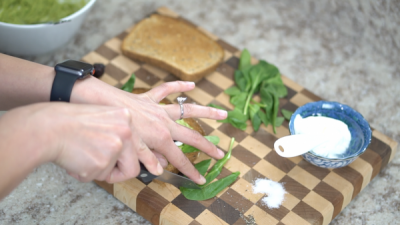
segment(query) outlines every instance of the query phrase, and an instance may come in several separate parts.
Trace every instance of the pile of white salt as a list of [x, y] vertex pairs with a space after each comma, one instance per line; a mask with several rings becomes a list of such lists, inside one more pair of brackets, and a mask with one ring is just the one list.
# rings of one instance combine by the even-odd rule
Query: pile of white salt
[[258, 178], [255, 182], [253, 186], [253, 193], [261, 193], [267, 195], [262, 200], [263, 203], [271, 209], [274, 208], [279, 208], [282, 203], [284, 199], [284, 196], [286, 192], [282, 184], [268, 179], [264, 179]]

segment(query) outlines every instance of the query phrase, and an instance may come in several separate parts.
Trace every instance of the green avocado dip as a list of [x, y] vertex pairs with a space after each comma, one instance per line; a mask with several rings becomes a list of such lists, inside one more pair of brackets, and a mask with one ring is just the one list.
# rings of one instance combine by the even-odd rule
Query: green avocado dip
[[36, 24], [52, 22], [57, 22], [61, 19], [72, 14], [80, 9], [90, 1], [88, 0], [0, 0], [0, 21], [2, 22], [14, 24]]

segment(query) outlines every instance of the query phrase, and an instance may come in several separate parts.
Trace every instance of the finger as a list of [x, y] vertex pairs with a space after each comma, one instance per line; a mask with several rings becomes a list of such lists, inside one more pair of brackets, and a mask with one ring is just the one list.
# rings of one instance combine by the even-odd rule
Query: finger
[[[227, 116], [227, 111], [210, 107], [193, 104], [183, 104], [183, 118], [205, 118], [217, 120], [222, 120], [226, 118]], [[181, 109], [179, 104], [170, 104], [168, 105], [164, 105], [162, 106], [168, 114], [169, 115], [171, 119], [176, 120], [180, 119], [181, 115]]]
[[180, 81], [176, 81], [174, 82], [170, 82], [164, 83], [156, 87], [145, 93], [144, 94], [148, 95], [153, 101], [158, 103], [159, 102], [163, 99], [170, 94], [174, 93], [190, 91], [191, 90], [195, 87], [195, 83], [194, 82]]
[[137, 150], [137, 154], [139, 161], [143, 163], [143, 164], [149, 172], [157, 176], [161, 175], [163, 172], [163, 168], [159, 162], [156, 157], [153, 153], [141, 139], [139, 138]]
[[132, 133], [130, 127], [126, 126], [122, 126], [116, 125], [118, 126], [112, 126], [108, 132], [115, 138], [106, 137], [102, 140], [110, 139], [106, 144], [98, 147], [106, 150], [103, 154], [102, 160], [97, 160], [98, 164], [96, 170], [92, 172], [91, 176], [87, 179], [96, 179], [101, 181], [106, 180], [109, 176], [111, 172], [117, 165], [117, 160], [123, 157], [128, 154], [124, 152], [132, 149]]
[[69, 175], [79, 181], [80, 181], [79, 178], [80, 177], [76, 174], [74, 173], [67, 172]]
[[[132, 149], [136, 149], [135, 146], [136, 143], [130, 138], [125, 144], [121, 154], [116, 162], [116, 166], [112, 168], [112, 169], [109, 175], [105, 180], [109, 183], [114, 183], [119, 182], [136, 177], [139, 173], [140, 172], [140, 168], [136, 152]], [[135, 135], [131, 135], [131, 137], [135, 137]]]
[[198, 172], [189, 160], [175, 144], [171, 139], [170, 141], [166, 141], [165, 143], [160, 150], [156, 149], [158, 151], [163, 153], [169, 162], [173, 165], [181, 172], [196, 183], [201, 185], [205, 183], [206, 181], [204, 177]]
[[155, 156], [163, 168], [167, 167], [168, 166], [168, 162], [166, 158], [161, 154], [156, 151], [152, 151], [152, 152]]
[[192, 146], [202, 151], [212, 157], [218, 159], [220, 159], [224, 157], [224, 152], [216, 147], [216, 146], [203, 137], [201, 134], [194, 130], [185, 127], [178, 124], [177, 123], [175, 128], [171, 129], [171, 135], [173, 139]]
[[132, 159], [126, 158], [122, 158], [118, 161], [116, 166], [111, 171], [109, 176], [105, 179], [107, 183], [112, 183], [121, 182], [135, 177], [139, 175], [140, 171], [140, 167], [136, 156]]

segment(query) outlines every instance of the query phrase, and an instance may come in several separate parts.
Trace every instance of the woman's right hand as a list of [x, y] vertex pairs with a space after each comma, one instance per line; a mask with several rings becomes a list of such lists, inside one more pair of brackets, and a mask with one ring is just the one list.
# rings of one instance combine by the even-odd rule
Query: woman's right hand
[[[99, 180], [112, 181], [112, 174], [121, 173], [130, 178], [137, 176], [140, 169], [135, 149], [140, 148], [139, 141], [134, 139], [138, 137], [131, 129], [131, 116], [130, 111], [122, 107], [99, 106], [93, 105], [81, 105], [66, 103], [40, 103], [17, 108], [3, 115], [0, 119], [0, 180], [5, 181], [0, 183], [0, 199], [5, 190], [11, 191], [20, 182], [38, 165], [48, 162], [53, 162], [65, 169], [71, 175], [81, 181], [87, 182], [95, 179]], [[155, 155], [153, 160], [157, 161]], [[163, 167], [159, 166], [161, 172]], [[155, 173], [158, 171], [149, 171]]]

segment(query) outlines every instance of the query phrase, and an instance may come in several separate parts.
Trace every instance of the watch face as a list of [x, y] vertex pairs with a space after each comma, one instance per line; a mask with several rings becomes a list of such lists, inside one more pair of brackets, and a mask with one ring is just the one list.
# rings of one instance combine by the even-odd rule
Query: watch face
[[93, 73], [94, 72], [94, 68], [93, 65], [86, 63], [78, 61], [72, 60], [68, 60], [66, 61], [56, 65], [55, 70], [58, 71], [69, 73], [75, 75], [76, 75], [80, 78], [86, 77], [85, 76]]

